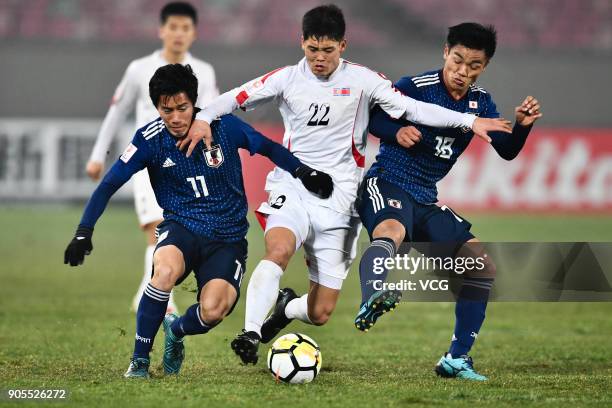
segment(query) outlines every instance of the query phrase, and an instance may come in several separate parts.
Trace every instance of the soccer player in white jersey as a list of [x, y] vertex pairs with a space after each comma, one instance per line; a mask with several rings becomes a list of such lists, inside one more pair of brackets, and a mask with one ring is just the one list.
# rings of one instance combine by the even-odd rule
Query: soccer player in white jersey
[[[237, 108], [250, 109], [264, 102], [274, 101], [278, 104], [285, 126], [283, 144], [306, 164], [332, 175], [335, 190], [328, 201], [313, 197], [287, 173], [277, 167], [268, 175], [266, 187], [270, 199], [257, 210], [261, 220], [265, 220], [266, 255], [253, 272], [247, 290], [245, 328], [232, 342], [232, 347], [245, 363], [256, 363], [259, 342], [268, 342], [294, 318], [310, 324], [321, 325], [326, 323], [335, 307], [343, 281], [356, 254], [356, 244], [361, 225], [354, 207], [358, 186], [363, 176], [364, 156], [370, 108], [377, 104], [394, 118], [404, 117], [413, 122], [442, 127], [468, 127], [481, 137], [488, 139], [487, 132], [493, 130], [510, 131], [509, 122], [499, 119], [482, 119], [452, 111], [403, 96], [385, 77], [363, 66], [340, 59], [346, 47], [344, 18], [340, 9], [333, 4], [314, 8], [304, 15], [302, 25], [302, 46], [305, 56], [298, 64], [278, 69], [218, 97], [205, 107], [191, 129], [189, 139], [179, 144], [182, 149], [189, 144], [188, 156], [198, 141], [204, 139], [207, 146], [211, 145], [210, 123], [216, 118]], [[303, 244], [311, 282], [309, 292], [299, 298], [290, 288], [279, 291], [279, 281], [292, 255]], [[274, 305], [274, 312], [266, 319], [267, 314]]]
[[[150, 102], [148, 90], [149, 81], [159, 67], [174, 63], [189, 64], [198, 78], [198, 106], [204, 106], [218, 95], [214, 70], [211, 65], [192, 56], [188, 51], [196, 37], [197, 11], [191, 4], [180, 2], [173, 2], [165, 5], [160, 12], [160, 20], [159, 37], [162, 42], [162, 48], [145, 57], [134, 60], [128, 66], [122, 79], [115, 92], [109, 109], [98, 134], [96, 142], [86, 167], [86, 172], [92, 180], [97, 181], [104, 173], [104, 163], [110, 144], [128, 115], [136, 109], [136, 129], [158, 117], [158, 112]], [[132, 301], [132, 310], [136, 312], [141, 297], [151, 278], [153, 254], [156, 242], [155, 229], [163, 219], [163, 210], [159, 207], [152, 189], [146, 168], [133, 176], [134, 199], [136, 211], [140, 225], [146, 236], [147, 246], [145, 253], [144, 274], [137, 292]], [[168, 312], [178, 311], [172, 295], [168, 307]]]

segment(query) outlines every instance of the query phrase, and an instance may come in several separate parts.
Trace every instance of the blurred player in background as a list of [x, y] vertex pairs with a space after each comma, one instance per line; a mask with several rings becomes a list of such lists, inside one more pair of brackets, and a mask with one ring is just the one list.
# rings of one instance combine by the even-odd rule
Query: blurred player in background
[[[390, 294], [386, 291], [375, 291], [373, 281], [385, 281], [386, 271], [382, 274], [374, 273], [374, 258], [394, 258], [396, 249], [403, 241], [424, 242], [452, 242], [457, 244], [453, 255], [475, 258], [484, 255], [484, 249], [470, 231], [471, 224], [444, 205], [438, 207], [436, 183], [446, 175], [469, 144], [474, 134], [470, 129], [445, 129], [412, 124], [404, 120], [394, 120], [379, 107], [372, 114], [369, 130], [381, 140], [380, 150], [375, 162], [367, 174], [358, 207], [362, 222], [368, 231], [371, 241], [360, 262], [360, 276], [362, 292], [362, 305], [355, 321], [357, 328], [366, 332], [381, 314], [379, 300]], [[464, 23], [449, 28], [444, 54], [444, 65], [442, 69], [400, 79], [394, 86], [404, 94], [421, 101], [432, 103], [460, 112], [474, 114], [484, 118], [500, 118], [491, 94], [475, 84], [496, 51], [496, 32], [492, 26], [487, 27], [474, 23]], [[443, 377], [457, 377], [475, 380], [487, 380], [477, 373], [468, 354], [484, 320], [488, 297], [495, 277], [495, 266], [489, 257], [484, 256], [485, 268], [481, 271], [466, 272], [456, 303], [456, 324], [449, 351], [441, 358], [435, 370]], [[528, 96], [515, 110], [516, 121], [511, 134], [491, 131], [491, 144], [500, 156], [507, 160], [515, 158], [523, 147], [534, 122], [542, 116], [539, 103], [534, 97]]]
[[[193, 138], [191, 146], [202, 138], [210, 145], [210, 124], [213, 120], [238, 108], [251, 109], [265, 102], [275, 101], [279, 106], [285, 128], [283, 144], [305, 163], [329, 173], [334, 181], [334, 193], [329, 200], [322, 200], [311, 195], [284, 170], [277, 168], [268, 175], [266, 189], [269, 193], [269, 201], [258, 208], [258, 214], [265, 227], [266, 254], [251, 276], [247, 290], [245, 328], [232, 342], [231, 346], [245, 363], [256, 363], [259, 344], [268, 342], [294, 318], [316, 326], [325, 324], [335, 308], [344, 279], [356, 254], [356, 245], [360, 229], [360, 222], [354, 207], [358, 186], [363, 177], [364, 155], [370, 109], [377, 103], [394, 118], [408, 117], [412, 121], [438, 127], [468, 127], [485, 138], [488, 130], [510, 130], [507, 121], [484, 119], [416, 101], [397, 92], [385, 77], [363, 66], [341, 59], [346, 46], [344, 17], [341, 10], [333, 4], [314, 8], [304, 15], [302, 23], [302, 46], [305, 56], [298, 64], [278, 69], [218, 97], [199, 113], [190, 133]], [[308, 293], [299, 297], [289, 287], [279, 291], [280, 278], [293, 254], [303, 244], [309, 273], [310, 285]], [[186, 139], [181, 143], [185, 147], [190, 140]], [[273, 313], [265, 319], [274, 306]]]
[[[109, 109], [101, 127], [87, 166], [86, 171], [91, 179], [97, 181], [104, 172], [104, 164], [111, 142], [130, 113], [136, 110], [135, 124], [137, 129], [159, 116], [155, 106], [151, 105], [148, 93], [148, 83], [156, 69], [170, 63], [190, 64], [199, 80], [198, 106], [204, 106], [213, 98], [218, 95], [214, 69], [210, 64], [195, 58], [188, 51], [196, 38], [197, 12], [192, 5], [182, 2], [173, 2], [165, 5], [160, 12], [160, 20], [159, 37], [162, 42], [162, 48], [147, 56], [131, 62], [115, 92]], [[155, 199], [146, 168], [134, 176], [133, 186], [135, 207], [141, 228], [145, 232], [147, 243], [144, 260], [144, 274], [138, 290], [132, 301], [132, 310], [136, 311], [143, 292], [151, 278], [153, 253], [156, 241], [155, 230], [158, 224], [163, 220], [162, 211]], [[171, 295], [167, 311], [176, 311], [177, 307]]]
[[[95, 190], [86, 207], [76, 233], [65, 252], [64, 262], [75, 266], [83, 263], [85, 255], [91, 252], [93, 229], [111, 197], [132, 176], [146, 167], [157, 199], [164, 210], [164, 221], [159, 225], [156, 249], [154, 253], [154, 275], [145, 290], [138, 307], [134, 352], [125, 378], [145, 378], [149, 376], [150, 354], [155, 336], [163, 320], [166, 335], [163, 363], [165, 374], [178, 374], [184, 358], [183, 336], [207, 333], [232, 311], [238, 299], [247, 256], [247, 205], [243, 182], [239, 148], [247, 149], [252, 155], [257, 153], [265, 156], [302, 182], [308, 190], [329, 198], [333, 187], [330, 176], [304, 165], [284, 147], [267, 139], [248, 125], [232, 115], [223, 116], [213, 127], [216, 145], [210, 150], [198, 149], [196, 154], [188, 158], [176, 148], [175, 143], [187, 134], [197, 110], [194, 105], [198, 94], [198, 81], [189, 65], [173, 64], [159, 68], [150, 80], [150, 100], [157, 109], [159, 117], [137, 131], [132, 141]], [[184, 315], [167, 314], [164, 319], [172, 288], [186, 278], [193, 269], [198, 287], [197, 302], [188, 308]]]

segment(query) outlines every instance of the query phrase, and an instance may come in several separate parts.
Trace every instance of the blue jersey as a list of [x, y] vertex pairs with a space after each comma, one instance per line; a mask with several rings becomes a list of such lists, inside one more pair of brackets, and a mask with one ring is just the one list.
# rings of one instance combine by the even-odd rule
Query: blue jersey
[[[415, 125], [422, 134], [422, 140], [410, 148], [405, 148], [394, 142], [397, 129], [410, 123], [396, 121], [396, 127], [391, 127], [387, 131], [393, 135], [392, 139], [382, 137], [380, 149], [375, 162], [366, 177], [378, 177], [398, 186], [409, 193], [416, 201], [424, 204], [438, 201], [436, 183], [446, 175], [469, 144], [473, 136], [472, 130], [467, 128], [436, 128], [420, 125]], [[469, 113], [488, 118], [498, 118], [499, 114], [490, 94], [480, 87], [472, 85], [466, 95], [459, 100], [455, 100], [448, 92], [444, 84], [441, 70], [427, 72], [421, 75], [412, 77], [408, 76], [401, 79], [394, 86], [403, 93], [415, 99], [434, 104], [463, 113]], [[384, 121], [391, 121], [381, 110], [371, 116], [370, 131], [376, 135], [379, 127], [385, 127]]]
[[80, 224], [92, 228], [111, 195], [136, 172], [147, 168], [157, 202], [164, 211], [164, 219], [176, 221], [194, 233], [212, 240], [231, 242], [243, 239], [248, 231], [246, 194], [244, 189], [239, 148], [248, 149], [251, 154], [259, 153], [270, 157], [277, 165], [293, 174], [301, 164], [288, 150], [264, 137], [248, 125], [232, 115], [226, 115], [212, 123], [213, 148], [207, 152], [202, 141], [188, 159], [176, 146], [177, 139], [170, 134], [161, 118], [151, 122], [137, 131], [131, 143], [111, 169], [89, 202]]

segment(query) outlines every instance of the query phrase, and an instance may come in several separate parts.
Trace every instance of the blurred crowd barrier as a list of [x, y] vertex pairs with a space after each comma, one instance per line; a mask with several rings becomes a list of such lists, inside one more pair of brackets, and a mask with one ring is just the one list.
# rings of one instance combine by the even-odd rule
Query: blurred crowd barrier
[[[440, 201], [461, 210], [605, 212], [612, 212], [612, 129], [536, 128], [532, 132], [523, 150], [514, 161], [506, 161], [500, 158], [492, 148], [479, 140], [474, 140], [450, 173], [439, 185]], [[86, 199], [96, 186], [87, 177], [84, 170], [100, 124], [100, 120], [59, 120], [1, 119], [0, 124], [0, 196], [1, 200], [52, 201], [60, 202]], [[267, 198], [263, 188], [266, 174], [274, 167], [267, 159], [242, 152], [245, 185], [250, 205], [256, 206]], [[131, 138], [132, 125], [127, 123], [109, 149], [107, 165], [111, 165]], [[258, 130], [277, 141], [282, 141], [283, 126], [261, 123], [254, 125]], [[370, 136], [367, 152], [367, 166], [373, 161], [378, 149], [378, 140]], [[129, 184], [117, 193], [118, 198], [131, 198], [131, 191]]]

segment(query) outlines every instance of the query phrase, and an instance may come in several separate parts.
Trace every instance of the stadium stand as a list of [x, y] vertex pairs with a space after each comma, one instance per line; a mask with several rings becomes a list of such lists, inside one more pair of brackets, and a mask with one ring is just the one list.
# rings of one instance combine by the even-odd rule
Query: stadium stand
[[537, 48], [559, 48], [568, 46], [574, 48], [612, 49], [612, 2], [605, 0], [520, 0], [506, 1], [474, 0], [385, 0], [386, 4], [398, 7], [405, 12], [404, 19], [408, 16], [425, 21], [437, 32], [451, 25], [467, 20], [496, 25], [500, 40], [506, 46]]
[[[167, 0], [135, 0], [127, 2], [119, 0], [33, 0], [25, 2], [17, 0], [0, 0], [0, 39], [46, 39], [113, 42], [134, 41], [155, 39], [158, 11]], [[307, 0], [301, 1], [297, 4], [280, 0], [217, 0], [202, 2], [192, 2], [202, 10], [200, 16], [199, 33], [211, 43], [242, 45], [262, 42], [275, 45], [293, 45], [300, 34], [299, 22], [304, 12], [317, 5], [319, 1]], [[385, 45], [389, 37], [372, 23], [351, 15], [350, 8], [345, 11], [350, 24], [349, 33], [352, 43], [362, 45]]]

